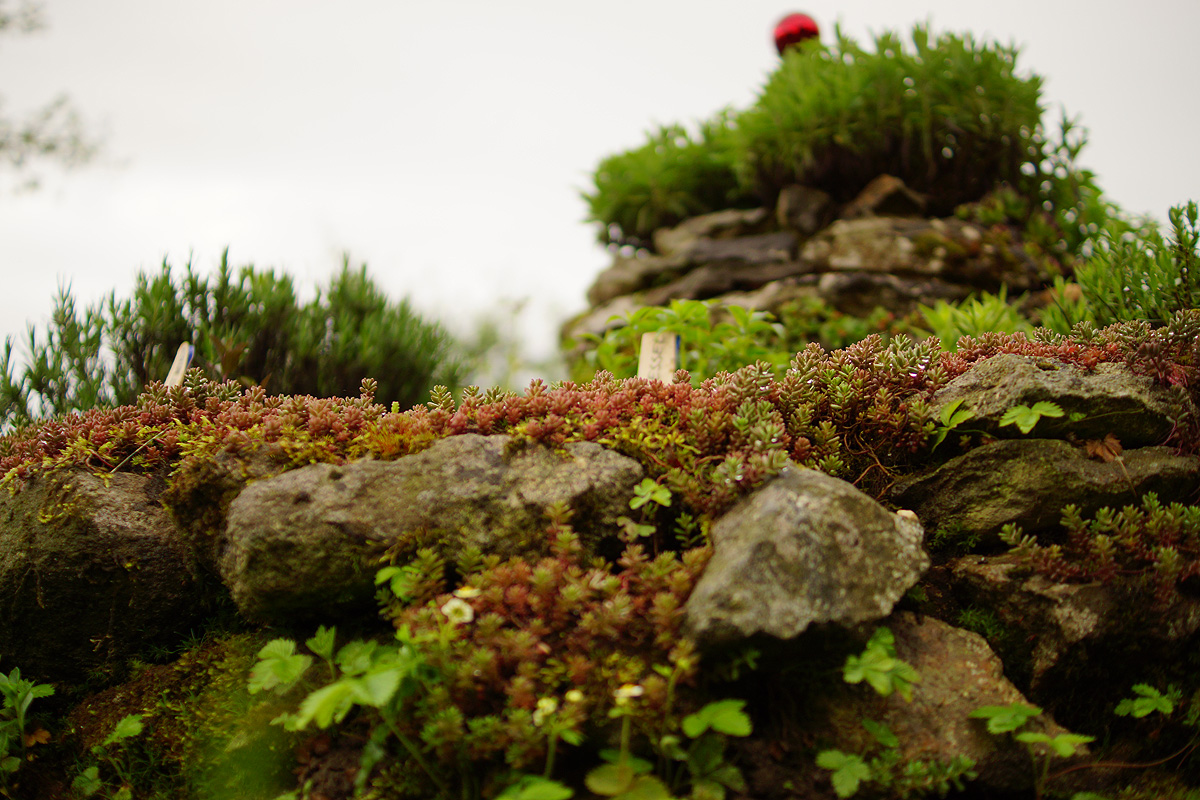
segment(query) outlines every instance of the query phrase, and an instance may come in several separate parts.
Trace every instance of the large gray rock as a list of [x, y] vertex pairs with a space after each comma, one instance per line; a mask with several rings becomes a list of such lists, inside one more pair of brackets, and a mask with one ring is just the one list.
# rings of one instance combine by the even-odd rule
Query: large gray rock
[[[956, 757], [971, 758], [979, 777], [970, 784], [973, 789], [1010, 792], [1031, 790], [1033, 774], [1029, 752], [1010, 736], [989, 734], [983, 720], [970, 718], [971, 711], [988, 705], [1031, 704], [1005, 676], [1004, 665], [982, 637], [932, 618], [900, 611], [885, 623], [894, 635], [896, 656], [913, 666], [921, 680], [914, 686], [911, 703], [896, 694], [883, 698], [868, 690], [846, 691], [826, 699], [825, 712], [833, 725], [834, 746], [848, 752], [861, 752], [878, 747], [860, 723], [864, 718], [882, 722], [898, 737], [901, 762], [921, 760], [948, 764]], [[1052, 736], [1067, 732], [1046, 713], [1028, 722], [1025, 730], [1040, 731]]]
[[[1125, 363], [1100, 363], [1093, 372], [1053, 359], [1003, 353], [980, 362], [941, 389], [933, 398], [931, 409], [936, 419], [943, 407], [957, 401], [976, 415], [962, 427], [981, 430], [998, 437], [1016, 437], [1024, 435], [1013, 425], [1000, 427], [1001, 418], [1009, 409], [1020, 405], [1031, 406], [1040, 401], [1053, 401], [1065, 411], [1063, 417], [1042, 417], [1030, 434], [1045, 438], [1063, 438], [1070, 433], [1080, 439], [1101, 439], [1112, 432], [1126, 448], [1161, 444], [1176, 425], [1176, 420], [1191, 408], [1186, 393], [1161, 387], [1149, 377], [1135, 375]], [[1072, 415], [1083, 417], [1073, 420]]]
[[639, 463], [589, 442], [569, 444], [561, 452], [538, 446], [510, 453], [508, 437], [467, 434], [441, 440], [425, 451], [390, 462], [360, 461], [340, 466], [317, 464], [249, 485], [230, 506], [227, 527], [227, 546], [219, 570], [240, 610], [250, 618], [271, 622], [345, 610], [370, 604], [379, 555], [388, 548], [434, 547], [451, 561], [468, 545], [503, 557], [547, 554], [546, 511], [554, 503], [564, 503], [577, 512], [573, 522], [584, 546], [591, 547], [617, 530], [617, 516], [628, 511], [628, 502], [643, 474]]
[[150, 644], [174, 644], [199, 618], [204, 597], [192, 551], [156, 497], [162, 481], [139, 475], [119, 473], [99, 478], [82, 469], [48, 477], [33, 477], [14, 496], [0, 490], [0, 598], [5, 612], [0, 615], [0, 650], [7, 670], [18, 666], [24, 676], [40, 680], [76, 682], [93, 672], [111, 673]]
[[1075, 503], [1086, 516], [1103, 506], [1123, 506], [1154, 490], [1166, 503], [1190, 497], [1200, 483], [1200, 458], [1178, 455], [1166, 447], [1147, 447], [1124, 451], [1122, 459], [1110, 462], [1089, 458], [1083, 448], [1058, 439], [998, 440], [971, 450], [931, 470], [898, 481], [890, 495], [891, 501], [915, 511], [928, 530], [953, 525], [964, 536], [976, 536], [985, 541], [996, 542], [995, 536], [1003, 525], [1014, 522], [1030, 532], [1058, 526], [1063, 506]]
[[789, 303], [811, 300], [821, 300], [837, 311], [854, 316], [866, 317], [881, 307], [899, 316], [914, 312], [922, 304], [930, 305], [940, 299], [949, 302], [965, 299], [971, 292], [970, 287], [934, 278], [915, 278], [863, 272], [794, 275], [767, 283], [756, 289], [731, 291], [712, 298], [717, 306], [735, 306], [778, 313]]
[[782, 231], [724, 239], [699, 238], [676, 253], [676, 257], [685, 259], [686, 263], [693, 266], [730, 262], [741, 265], [758, 265], [793, 260], [799, 240], [794, 232]]
[[884, 618], [930, 564], [921, 544], [923, 531], [918, 523], [908, 517], [892, 514], [848, 483], [813, 470], [790, 468], [730, 510], [710, 527], [714, 554], [686, 604], [686, 630], [705, 646], [733, 641], [762, 633], [782, 639], [793, 638], [814, 623], [836, 623], [848, 626]]

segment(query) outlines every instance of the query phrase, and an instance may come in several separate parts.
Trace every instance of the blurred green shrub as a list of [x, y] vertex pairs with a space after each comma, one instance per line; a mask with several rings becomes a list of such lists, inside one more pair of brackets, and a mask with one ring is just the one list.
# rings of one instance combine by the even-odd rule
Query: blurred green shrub
[[919, 309], [927, 326], [940, 341], [944, 349], [954, 351], [960, 338], [969, 336], [977, 338], [988, 332], [1010, 333], [1032, 331], [1032, 325], [1018, 310], [1007, 302], [1006, 291], [1003, 287], [997, 296], [985, 292], [979, 297], [971, 297], [954, 304], [939, 300], [934, 306], [921, 305]]
[[1200, 308], [1200, 208], [1193, 202], [1173, 207], [1167, 212], [1173, 233], [1165, 239], [1154, 224], [1148, 221], [1136, 228], [1120, 224], [1109, 225], [1098, 240], [1092, 257], [1075, 271], [1076, 289], [1061, 280], [1056, 287], [1056, 303], [1043, 314], [1043, 325], [1065, 334], [1078, 322], [1087, 321], [1103, 327], [1118, 322], [1141, 320], [1157, 325], [1165, 324], [1176, 312]]
[[636, 377], [642, 335], [651, 332], [670, 332], [680, 337], [679, 368], [687, 370], [699, 381], [723, 371], [732, 372], [746, 365], [761, 361], [782, 372], [793, 352], [779, 345], [784, 331], [769, 313], [732, 306], [720, 310], [728, 318], [716, 319], [714, 303], [692, 300], [672, 300], [668, 307], [647, 306], [628, 313], [619, 326], [611, 329], [602, 336], [586, 333], [582, 338], [590, 347], [575, 367], [573, 378], [586, 381], [597, 369], [604, 370], [619, 378]]
[[59, 291], [49, 327], [42, 335], [31, 326], [26, 340], [26, 363], [21, 364], [9, 338], [0, 357], [0, 425], [20, 424], [36, 418], [107, 405], [131, 405], [148, 382], [165, 379], [180, 343], [191, 341], [196, 346], [192, 365], [214, 380], [236, 380], [247, 386], [261, 385], [272, 394], [304, 394], [318, 396], [356, 396], [364, 377], [378, 380], [377, 397], [406, 408], [424, 400], [433, 385], [460, 386], [466, 369], [449, 334], [438, 324], [423, 320], [405, 300], [393, 304], [368, 276], [365, 266], [352, 270], [347, 261], [310, 303], [300, 304], [290, 277], [250, 266], [231, 269], [226, 252], [215, 275], [207, 278], [188, 264], [179, 277], [165, 261], [157, 274], [139, 273], [132, 297], [118, 299], [114, 291], [102, 302], [79, 313], [69, 288]]
[[876, 37], [872, 53], [838, 31], [834, 47], [803, 47], [790, 52], [769, 79], [754, 107], [737, 118], [741, 170], [768, 197], [790, 182], [816, 185], [845, 202], [881, 172], [896, 175], [917, 191], [928, 192], [945, 214], [957, 204], [980, 197], [1000, 181], [1016, 181], [1041, 113], [1039, 102], [1041, 78], [1016, 75], [1016, 48], [977, 43], [969, 36], [944, 34], [931, 41], [927, 29], [917, 25], [908, 48], [896, 33], [884, 32]]
[[916, 330], [881, 307], [864, 319], [843, 314], [816, 298], [787, 303], [777, 314], [735, 306], [717, 306], [714, 301], [674, 300], [667, 307], [647, 306], [630, 312], [602, 336], [587, 334], [581, 337], [588, 348], [572, 368], [572, 379], [586, 381], [599, 369], [612, 373], [618, 379], [637, 375], [641, 336], [651, 332], [670, 332], [680, 336], [679, 367], [688, 371], [695, 382], [705, 380], [723, 372], [734, 372], [749, 364], [764, 363], [781, 375], [793, 355], [811, 343], [819, 343], [827, 350], [837, 350], [876, 334], [887, 337]]
[[601, 242], [650, 246], [650, 233], [659, 228], [672, 226], [687, 218], [715, 210], [733, 207], [754, 207], [759, 199], [742, 187], [737, 177], [731, 113], [727, 110], [701, 125], [696, 137], [681, 125], [661, 126], [642, 147], [607, 157], [600, 163], [593, 176], [595, 191], [582, 195], [589, 206], [589, 219], [602, 222]]

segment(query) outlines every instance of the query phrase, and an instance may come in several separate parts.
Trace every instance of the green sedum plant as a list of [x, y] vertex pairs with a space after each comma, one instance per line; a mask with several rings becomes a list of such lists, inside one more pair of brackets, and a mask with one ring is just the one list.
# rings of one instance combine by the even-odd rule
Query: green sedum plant
[[45, 740], [32, 736], [28, 728], [30, 708], [34, 700], [54, 695], [53, 686], [46, 684], [38, 684], [22, 677], [19, 668], [14, 668], [7, 676], [0, 672], [0, 694], [3, 698], [3, 704], [0, 710], [0, 788], [7, 794], [13, 782], [13, 776], [27, 759], [31, 744]]

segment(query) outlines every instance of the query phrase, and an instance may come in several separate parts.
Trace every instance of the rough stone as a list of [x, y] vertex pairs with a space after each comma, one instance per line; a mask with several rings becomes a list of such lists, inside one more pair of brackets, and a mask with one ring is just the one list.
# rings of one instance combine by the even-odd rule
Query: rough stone
[[1165, 502], [1187, 499], [1200, 484], [1200, 457], [1178, 455], [1165, 446], [1125, 450], [1121, 460], [1106, 462], [1088, 457], [1084, 449], [1061, 440], [1022, 439], [997, 441], [977, 447], [934, 468], [898, 481], [889, 499], [916, 512], [928, 530], [948, 526], [960, 527], [963, 536], [975, 535], [992, 542], [1003, 525], [1013, 522], [1029, 532], [1058, 527], [1063, 506], [1074, 503], [1085, 514], [1094, 513], [1099, 507], [1126, 505], [1152, 490]]
[[776, 223], [782, 228], [796, 231], [805, 236], [810, 236], [826, 225], [832, 216], [833, 200], [829, 194], [817, 188], [801, 185], [790, 185], [781, 190], [776, 201], [775, 214]]
[[[1032, 773], [1028, 751], [1011, 737], [990, 735], [983, 720], [970, 718], [971, 711], [986, 705], [1030, 704], [1004, 674], [1004, 665], [983, 638], [930, 617], [900, 611], [886, 622], [895, 639], [896, 656], [913, 666], [920, 677], [909, 703], [895, 693], [886, 699], [867, 691], [830, 699], [828, 712], [836, 722], [837, 747], [850, 752], [861, 752], [876, 745], [860, 724], [865, 717], [883, 723], [897, 736], [902, 761], [921, 760], [947, 763], [960, 755], [974, 760], [978, 778], [970, 784], [973, 790], [1026, 791], [1032, 788]], [[1028, 722], [1027, 729], [1055, 736], [1066, 731], [1046, 713]]]
[[807, 241], [800, 251], [800, 260], [811, 264], [815, 271], [860, 271], [909, 275], [936, 276], [981, 289], [996, 291], [1004, 283], [1013, 291], [1025, 290], [1039, 284], [1038, 269], [1030, 257], [1018, 248], [985, 243], [983, 231], [974, 224], [956, 219], [927, 219], [884, 217], [866, 217], [852, 220], [838, 220]]
[[646, 305], [666, 305], [676, 299], [706, 299], [729, 292], [753, 290], [773, 281], [803, 273], [805, 269], [804, 265], [797, 262], [777, 262], [762, 264], [747, 264], [734, 261], [708, 264], [692, 270], [680, 278], [666, 285], [646, 291], [641, 300]]
[[617, 257], [609, 268], [601, 272], [586, 293], [588, 301], [594, 308], [621, 296], [630, 294], [661, 283], [675, 279], [686, 271], [686, 261], [677, 257], [644, 256], [631, 258]]
[[930, 564], [921, 544], [922, 529], [915, 520], [892, 514], [848, 483], [813, 470], [790, 468], [729, 511], [712, 525], [713, 556], [686, 604], [686, 628], [701, 644], [712, 645], [764, 634], [781, 639], [793, 638], [814, 623], [835, 623], [848, 626], [883, 618]]
[[553, 503], [566, 503], [576, 511], [575, 528], [586, 548], [593, 548], [605, 536], [617, 532], [617, 517], [628, 510], [628, 501], [643, 472], [637, 462], [592, 443], [569, 443], [562, 452], [539, 446], [509, 453], [509, 437], [467, 434], [440, 440], [427, 450], [392, 462], [360, 461], [341, 466], [317, 464], [249, 485], [230, 506], [227, 529], [228, 545], [221, 562], [221, 574], [242, 614], [256, 620], [273, 621], [342, 612], [370, 604], [378, 556], [390, 546], [433, 546], [451, 561], [468, 545], [504, 557], [547, 554], [550, 543], [545, 537], [546, 511]]
[[902, 179], [889, 175], [880, 175], [867, 184], [857, 197], [844, 207], [840, 215], [841, 219], [852, 219], [877, 216], [900, 217], [923, 217], [926, 212], [926, 198], [908, 188]]
[[[1089, 658], [1087, 650], [1096, 648], [1139, 653], [1144, 660], [1156, 648], [1164, 659], [1176, 652], [1181, 642], [1200, 632], [1200, 599], [1183, 593], [1177, 594], [1163, 608], [1146, 603], [1130, 603], [1119, 583], [1059, 583], [1021, 567], [1013, 556], [985, 557], [972, 556], [956, 559], [948, 565], [958, 596], [965, 603], [993, 611], [1002, 622], [1019, 630], [1021, 642], [1031, 643], [1031, 649], [1020, 661], [1013, 657], [1009, 668], [1026, 676], [1032, 691], [1040, 691], [1047, 683], [1060, 686], [1080, 680], [1081, 670], [1097, 673], [1088, 683], [1095, 687], [1105, 682], [1102, 678], [1141, 680], [1145, 675], [1129, 677], [1107, 658]], [[1112, 692], [1125, 691], [1126, 685], [1109, 686]]]
[[789, 230], [727, 239], [697, 239], [682, 250], [677, 252], [674, 257], [684, 259], [687, 264], [695, 266], [717, 263], [731, 263], [739, 265], [760, 265], [788, 261], [794, 258], [798, 242], [797, 235]]
[[[1042, 417], [1032, 432], [1043, 438], [1061, 438], [1071, 434], [1080, 439], [1101, 439], [1111, 432], [1128, 448], [1161, 444], [1175, 427], [1177, 418], [1191, 409], [1187, 394], [1159, 386], [1149, 377], [1136, 375], [1124, 363], [1100, 363], [1093, 372], [1057, 360], [1010, 354], [999, 354], [980, 362], [940, 390], [933, 398], [932, 411], [936, 417], [946, 405], [961, 400], [961, 408], [973, 410], [976, 416], [965, 425], [999, 437], [1015, 437], [1023, 435], [1015, 425], [999, 426], [1003, 415], [1017, 405], [1033, 406], [1038, 401], [1053, 401], [1065, 411], [1062, 417]], [[1072, 420], [1071, 414], [1082, 415], [1082, 419]]]
[[80, 469], [57, 476], [31, 478], [16, 495], [0, 491], [0, 594], [5, 610], [0, 616], [0, 651], [9, 667], [18, 666], [27, 679], [78, 682], [90, 672], [112, 672], [149, 645], [175, 643], [199, 619], [204, 598], [198, 569], [189, 546], [157, 499], [162, 482], [146, 476], [118, 473], [100, 478]]
[[940, 300], [952, 302], [966, 298], [972, 291], [970, 287], [933, 277], [913, 277], [865, 272], [836, 272], [821, 274], [817, 286], [818, 296], [829, 305], [844, 314], [865, 317], [882, 306], [900, 317], [915, 312], [921, 304], [932, 305]]
[[653, 242], [656, 250], [660, 255], [668, 256], [681, 252], [698, 239], [706, 238], [711, 239], [735, 237], [755, 232], [769, 217], [767, 210], [762, 208], [753, 209], [728, 209], [694, 217], [684, 221], [674, 228], [662, 228], [653, 233]]
[[622, 318], [629, 313], [643, 306], [637, 296], [627, 295], [616, 298], [569, 321], [562, 326], [561, 335], [564, 340], [577, 342], [585, 335], [603, 336], [607, 331], [619, 325]]

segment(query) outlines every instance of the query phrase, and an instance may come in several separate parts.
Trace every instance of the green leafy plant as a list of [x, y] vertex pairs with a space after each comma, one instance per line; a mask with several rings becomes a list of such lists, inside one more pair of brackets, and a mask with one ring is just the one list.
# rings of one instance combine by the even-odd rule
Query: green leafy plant
[[[102, 743], [91, 748], [92, 754], [105, 762], [120, 784], [116, 791], [109, 795], [110, 800], [133, 800], [133, 781], [131, 768], [128, 762], [122, 755], [115, 752], [114, 745], [122, 745], [125, 741], [141, 735], [144, 729], [141, 714], [131, 714], [122, 718]], [[106, 783], [100, 776], [100, 766], [92, 765], [83, 770], [72, 782], [72, 788], [84, 797], [89, 797], [103, 789]]]
[[[671, 505], [671, 492], [667, 487], [658, 483], [652, 479], [646, 477], [634, 490], [634, 497], [629, 501], [630, 510], [636, 510], [646, 508], [644, 514], [647, 518], [651, 516], [650, 508], [654, 506], [667, 507]], [[622, 538], [627, 542], [633, 542], [643, 537], [651, 537], [656, 533], [657, 527], [653, 524], [642, 524], [626, 516], [620, 516], [617, 521], [622, 527]]]
[[947, 350], [957, 349], [959, 339], [965, 336], [977, 337], [986, 332], [1012, 333], [1032, 330], [1031, 324], [1006, 300], [1006, 289], [1002, 288], [996, 296], [985, 292], [979, 298], [973, 297], [955, 304], [939, 301], [933, 306], [920, 305], [919, 309], [925, 322]]
[[894, 636], [888, 628], [882, 627], [876, 629], [860, 655], [848, 655], [843, 668], [843, 679], [848, 683], [855, 684], [865, 681], [880, 695], [886, 697], [896, 692], [907, 701], [911, 701], [913, 687], [920, 679], [915, 669], [897, 657], [894, 645]]
[[1040, 800], [1043, 796], [1049, 774], [1049, 766], [1054, 756], [1065, 758], [1075, 755], [1084, 744], [1094, 741], [1094, 737], [1066, 732], [1051, 736], [1043, 731], [1021, 730], [1033, 719], [1042, 714], [1042, 709], [1022, 703], [1016, 702], [1008, 705], [996, 705], [980, 707], [970, 713], [970, 717], [985, 720], [988, 731], [993, 734], [1012, 733], [1015, 739], [1025, 745], [1034, 766], [1034, 778], [1035, 796]]
[[54, 695], [53, 686], [46, 684], [38, 684], [22, 677], [19, 668], [14, 668], [7, 676], [0, 672], [0, 693], [3, 697], [3, 706], [0, 710], [0, 786], [7, 790], [12, 776], [26, 760], [29, 746], [35, 740], [27, 729], [30, 709], [34, 700]]
[[952, 432], [960, 425], [976, 417], [975, 412], [969, 408], [960, 408], [964, 400], [960, 398], [943, 406], [939, 414], [940, 425], [936, 429], [931, 449], [936, 449], [946, 438]]
[[1032, 406], [1020, 404], [1006, 410], [999, 423], [1001, 427], [1015, 425], [1024, 434], [1030, 433], [1042, 417], [1051, 417], [1055, 418], [1064, 416], [1064, 410], [1058, 404], [1048, 401], [1038, 401]]
[[574, 795], [574, 790], [557, 781], [534, 775], [524, 775], [497, 795], [496, 800], [567, 800]]
[[1137, 697], [1122, 699], [1114, 709], [1114, 713], [1119, 716], [1130, 716], [1136, 718], [1142, 718], [1154, 713], [1158, 713], [1167, 716], [1171, 715], [1174, 711], [1181, 698], [1181, 693], [1176, 687], [1169, 687], [1166, 694], [1145, 683], [1133, 685], [1132, 690]]
[[887, 308], [880, 306], [861, 317], [839, 311], [828, 303], [818, 298], [802, 298], [782, 305], [775, 312], [779, 325], [783, 327], [782, 349], [789, 352], [799, 351], [814, 341], [829, 351], [845, 348], [874, 334], [878, 334], [886, 340], [898, 335], [919, 335], [919, 329], [909, 317], [899, 317]]
[[644, 333], [657, 332], [674, 333], [680, 337], [680, 367], [701, 380], [723, 371], [731, 372], [761, 359], [781, 368], [789, 357], [785, 349], [777, 348], [782, 330], [770, 314], [734, 306], [721, 309], [726, 318], [713, 322], [716, 311], [712, 303], [692, 300], [673, 300], [668, 307], [647, 306], [628, 313], [621, 324], [601, 337], [589, 334], [582, 337], [595, 348], [586, 353], [584, 364], [592, 369], [603, 369], [619, 377], [636, 376], [641, 338]]
[[825, 750], [818, 754], [816, 761], [817, 766], [830, 771], [830, 779], [837, 795], [842, 798], [851, 797], [858, 792], [861, 784], [872, 779], [874, 774], [868, 762], [856, 754], [850, 754], [837, 750]]
[[[953, 787], [961, 792], [966, 782], [974, 778], [973, 760], [958, 755], [946, 763], [916, 759], [905, 761], [901, 759], [899, 738], [885, 725], [864, 717], [860, 722], [878, 745], [875, 753], [854, 754], [835, 749], [820, 750], [816, 758], [817, 766], [830, 772], [830, 780], [836, 794], [842, 798], [854, 796], [863, 784], [870, 783], [881, 789], [889, 789], [900, 797], [914, 797], [929, 794], [945, 795]], [[912, 700], [912, 687], [921, 679], [913, 667], [896, 656], [893, 633], [886, 627], [879, 627], [872, 635], [861, 654], [848, 656], [842, 670], [844, 682], [852, 684], [867, 682], [878, 695], [885, 697], [898, 694], [907, 701]]]
[[618, 696], [618, 704], [609, 714], [623, 719], [620, 746], [616, 751], [601, 751], [601, 756], [607, 763], [588, 772], [586, 786], [598, 795], [633, 799], [640, 798], [671, 798], [671, 786], [680, 787], [682, 774], [669, 768], [666, 764], [673, 760], [685, 767], [694, 800], [724, 800], [727, 790], [745, 792], [745, 782], [739, 770], [724, 759], [725, 736], [745, 737], [751, 734], [751, 721], [744, 711], [744, 700], [724, 700], [711, 702], [682, 720], [681, 731], [691, 742], [687, 747], [683, 747], [683, 738], [676, 734], [666, 734], [654, 745], [660, 756], [660, 775], [651, 774], [654, 764], [634, 756], [629, 751], [627, 714], [622, 713], [622, 701], [639, 696], [634, 686], [624, 687], [625, 697]]
[[864, 784], [871, 784], [877, 789], [897, 797], [945, 796], [950, 790], [963, 791], [967, 782], [975, 778], [974, 763], [969, 757], [957, 756], [945, 763], [926, 760], [902, 761], [899, 748], [901, 742], [887, 726], [864, 718], [861, 723], [879, 746], [873, 755], [867, 756], [835, 750], [824, 750], [817, 754], [816, 765], [830, 772], [830, 781], [838, 797], [853, 797]]

